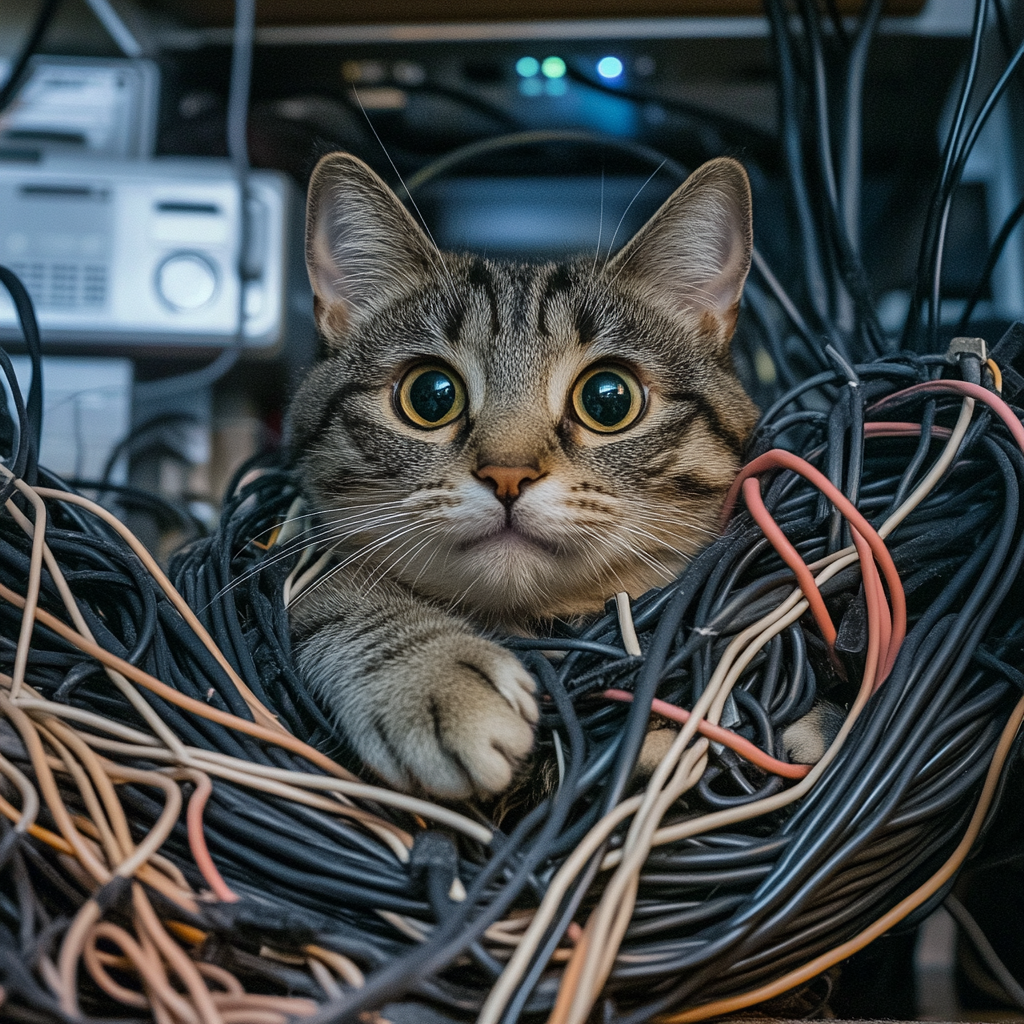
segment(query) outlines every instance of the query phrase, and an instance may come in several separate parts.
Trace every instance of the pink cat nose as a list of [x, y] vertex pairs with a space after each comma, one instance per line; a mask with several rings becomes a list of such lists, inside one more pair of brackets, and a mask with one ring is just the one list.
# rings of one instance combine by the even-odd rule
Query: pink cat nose
[[535, 480], [544, 474], [531, 467], [522, 466], [512, 467], [489, 465], [476, 470], [475, 475], [481, 479], [488, 479], [494, 484], [496, 496], [499, 500], [505, 502], [517, 499], [520, 493], [520, 487], [526, 482]]

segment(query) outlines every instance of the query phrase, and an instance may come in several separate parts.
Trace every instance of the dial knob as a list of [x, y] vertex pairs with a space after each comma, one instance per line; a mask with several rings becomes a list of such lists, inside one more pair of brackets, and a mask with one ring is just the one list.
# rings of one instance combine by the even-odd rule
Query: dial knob
[[196, 310], [206, 305], [213, 299], [217, 286], [216, 270], [206, 258], [194, 253], [177, 253], [166, 258], [157, 271], [156, 286], [159, 297], [173, 309], [180, 311]]

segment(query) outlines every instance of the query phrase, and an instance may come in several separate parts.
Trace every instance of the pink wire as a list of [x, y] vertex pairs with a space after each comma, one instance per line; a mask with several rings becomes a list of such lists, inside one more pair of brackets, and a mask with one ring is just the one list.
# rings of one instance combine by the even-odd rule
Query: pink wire
[[[731, 487], [723, 512], [723, 518], [730, 514], [741, 488], [749, 503], [763, 506], [759, 488], [744, 487], [745, 481], [771, 469], [784, 468], [798, 473], [823, 492], [849, 522], [853, 531], [864, 538], [874, 559], [881, 568], [889, 592], [892, 609], [892, 624], [888, 631], [888, 642], [883, 650], [882, 668], [878, 681], [884, 680], [891, 669], [906, 632], [906, 602], [900, 578], [885, 544], [859, 511], [819, 470], [792, 453], [779, 449], [772, 449], [743, 468]], [[798, 579], [810, 580], [807, 588], [800, 586], [812, 607], [822, 598], [805, 563]], [[767, 523], [770, 534], [766, 532], [773, 545], [784, 535], [766, 511], [759, 524]], [[783, 541], [790, 551], [780, 553], [789, 565], [793, 554], [800, 557], [788, 540]], [[870, 569], [864, 573], [865, 586], [869, 584], [872, 574]]]

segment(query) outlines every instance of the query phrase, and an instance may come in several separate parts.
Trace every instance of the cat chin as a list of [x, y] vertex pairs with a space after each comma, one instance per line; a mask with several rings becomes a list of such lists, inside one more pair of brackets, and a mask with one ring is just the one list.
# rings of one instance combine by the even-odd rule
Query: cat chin
[[558, 546], [541, 538], [534, 536], [514, 527], [504, 526], [497, 530], [465, 541], [460, 547], [460, 551], [464, 553], [471, 552], [506, 558], [513, 557], [521, 552], [532, 553], [540, 552], [547, 558], [558, 558], [561, 552]]
[[657, 571], [628, 559], [595, 574], [593, 560], [580, 554], [537, 543], [511, 530], [489, 535], [448, 554], [443, 561], [404, 565], [396, 574], [416, 593], [472, 616], [484, 626], [514, 633], [530, 633], [539, 621], [555, 617], [570, 619], [598, 614], [615, 593], [625, 591], [635, 597], [653, 587], [665, 585], [675, 575], [670, 571]]

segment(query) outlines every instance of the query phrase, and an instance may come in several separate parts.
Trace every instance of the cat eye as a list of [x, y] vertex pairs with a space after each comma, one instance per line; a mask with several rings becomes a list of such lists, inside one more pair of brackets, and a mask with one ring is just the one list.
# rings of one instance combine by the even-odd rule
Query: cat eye
[[402, 413], [413, 425], [425, 429], [435, 429], [449, 424], [461, 414], [466, 404], [465, 388], [456, 374], [441, 365], [429, 364], [415, 367], [402, 379], [397, 390], [397, 403]]
[[644, 395], [643, 387], [634, 375], [623, 367], [602, 365], [588, 369], [576, 382], [571, 393], [574, 412], [582, 424], [592, 430], [603, 433], [612, 433], [626, 428], [638, 418], [643, 409]]

